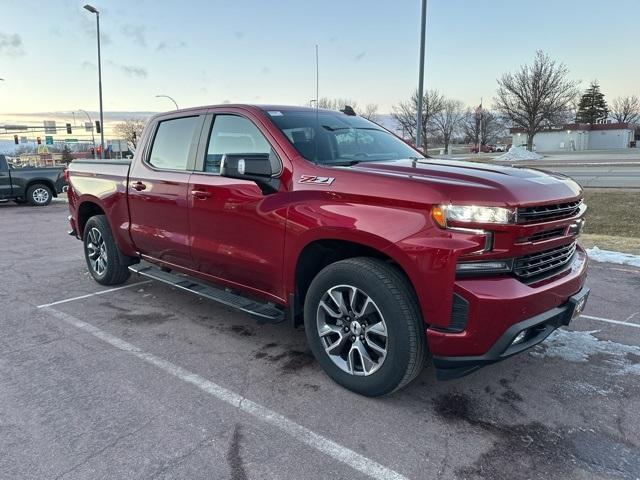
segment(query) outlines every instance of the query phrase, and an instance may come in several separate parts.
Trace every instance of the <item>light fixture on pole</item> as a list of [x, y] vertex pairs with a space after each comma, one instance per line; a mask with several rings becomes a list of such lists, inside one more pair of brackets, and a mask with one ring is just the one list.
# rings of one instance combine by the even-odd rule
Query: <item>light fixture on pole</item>
[[[427, 0], [422, 0], [421, 25], [420, 48], [419, 76], [418, 91], [417, 119], [416, 120], [416, 148], [420, 150], [422, 142], [422, 119], [424, 87], [424, 65], [425, 47], [426, 25], [427, 4]], [[426, 156], [428, 152], [423, 152]]]
[[93, 149], [93, 153], [94, 161], [96, 158], [96, 149], [94, 133], [94, 124], [88, 112], [84, 110], [80, 109], [78, 110], [83, 113], [87, 116], [91, 130], [92, 138]]
[[156, 98], [158, 98], [162, 97], [170, 99], [174, 104], [177, 111], [179, 109], [178, 105], [174, 98], [168, 95], [158, 94], [160, 95], [156, 95]]
[[99, 79], [98, 83], [99, 87], [99, 96], [100, 118], [101, 151], [101, 159], [104, 159], [104, 132], [103, 109], [102, 91], [101, 70], [101, 61], [100, 38], [100, 33], [99, 12], [94, 6], [88, 5], [84, 5], [84, 9], [96, 15], [97, 35], [98, 61], [98, 75]]

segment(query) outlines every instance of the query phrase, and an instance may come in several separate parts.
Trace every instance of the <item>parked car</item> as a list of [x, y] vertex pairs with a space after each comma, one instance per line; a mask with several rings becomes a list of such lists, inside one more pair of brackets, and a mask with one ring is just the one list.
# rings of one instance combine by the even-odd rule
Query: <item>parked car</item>
[[247, 312], [263, 322], [288, 322], [293, 326], [303, 325], [311, 351], [328, 376], [347, 388], [364, 395], [377, 396], [398, 390], [418, 375], [426, 359], [431, 357], [439, 379], [455, 378], [524, 351], [544, 340], [553, 330], [572, 321], [583, 310], [589, 290], [585, 286], [587, 255], [576, 242], [586, 208], [581, 187], [568, 177], [533, 170], [467, 162], [428, 159], [387, 130], [360, 117], [339, 112], [302, 107], [225, 105], [187, 109], [157, 115], [148, 122], [132, 161], [75, 160], [69, 167], [70, 233], [83, 241], [87, 266], [95, 281], [105, 285], [123, 284], [133, 272]]
[[[490, 153], [494, 152], [494, 148], [490, 145], [486, 145], [484, 144], [480, 146], [480, 151], [483, 153]], [[473, 145], [470, 149], [471, 154], [472, 153], [478, 153], [478, 145]]]
[[0, 155], [0, 199], [10, 199], [17, 203], [21, 204], [28, 203], [34, 206], [45, 206], [49, 204], [51, 200], [66, 189], [66, 182], [64, 173], [65, 167], [52, 167], [42, 168], [26, 167], [17, 169], [12, 167], [7, 161], [5, 155]]
[[508, 148], [506, 144], [503, 144], [499, 143], [495, 145], [494, 150], [496, 152], [504, 152], [508, 151]]

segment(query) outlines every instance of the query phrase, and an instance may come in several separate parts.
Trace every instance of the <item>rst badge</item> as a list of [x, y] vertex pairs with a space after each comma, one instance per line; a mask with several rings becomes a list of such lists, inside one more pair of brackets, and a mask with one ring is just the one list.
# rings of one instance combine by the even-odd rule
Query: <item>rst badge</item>
[[305, 184], [330, 184], [334, 181], [334, 177], [327, 177], [308, 175], [301, 175], [300, 179], [299, 179], [298, 183]]

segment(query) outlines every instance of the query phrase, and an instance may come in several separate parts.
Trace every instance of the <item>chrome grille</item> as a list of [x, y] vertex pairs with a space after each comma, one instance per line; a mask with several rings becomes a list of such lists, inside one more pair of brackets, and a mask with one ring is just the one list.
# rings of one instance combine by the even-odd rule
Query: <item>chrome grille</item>
[[524, 256], [515, 259], [514, 263], [513, 272], [519, 277], [523, 279], [530, 279], [544, 273], [549, 273], [553, 270], [559, 269], [570, 261], [576, 249], [576, 241], [571, 244]]
[[526, 207], [520, 207], [517, 211], [517, 223], [527, 223], [548, 221], [570, 217], [576, 215], [580, 210], [582, 204], [582, 200], [578, 200], [576, 201], [549, 205]]

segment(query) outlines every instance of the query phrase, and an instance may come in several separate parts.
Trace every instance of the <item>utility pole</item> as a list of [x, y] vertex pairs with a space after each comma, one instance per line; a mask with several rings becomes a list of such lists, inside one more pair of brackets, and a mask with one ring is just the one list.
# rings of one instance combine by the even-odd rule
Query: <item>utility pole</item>
[[[422, 146], [422, 121], [424, 82], [424, 67], [425, 47], [426, 25], [427, 4], [427, 0], [422, 0], [421, 25], [420, 48], [419, 76], [418, 89], [418, 100], [416, 126], [416, 148], [420, 150]], [[427, 155], [427, 152], [422, 152], [426, 155]]]
[[100, 34], [99, 11], [92, 6], [87, 4], [83, 8], [96, 15], [97, 29], [97, 37], [98, 59], [99, 93], [100, 121], [101, 150], [101, 159], [104, 159], [104, 131], [103, 108], [102, 90], [101, 71], [101, 57], [100, 38]]

